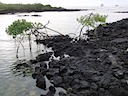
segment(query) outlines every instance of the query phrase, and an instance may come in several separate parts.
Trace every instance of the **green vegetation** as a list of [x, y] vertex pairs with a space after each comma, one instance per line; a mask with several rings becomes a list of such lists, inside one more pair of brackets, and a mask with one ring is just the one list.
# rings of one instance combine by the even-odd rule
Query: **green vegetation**
[[18, 53], [20, 45], [23, 47], [24, 54], [25, 56], [25, 49], [23, 45], [23, 41], [27, 38], [29, 42], [30, 51], [30, 53], [32, 49], [31, 46], [31, 39], [32, 35], [35, 36], [36, 40], [39, 40], [49, 37], [48, 32], [47, 34], [47, 30], [50, 30], [57, 33], [61, 35], [64, 35], [62, 34], [61, 33], [57, 31], [47, 27], [48, 23], [49, 24], [49, 20], [47, 24], [43, 25], [42, 23], [36, 23], [38, 22], [32, 23], [34, 22], [28, 22], [24, 19], [21, 20], [17, 20], [15, 21], [9, 26], [8, 27], [6, 30], [6, 32], [7, 34], [12, 36], [18, 44], [17, 45], [17, 49], [16, 56], [18, 59]]
[[[47, 24], [43, 25], [42, 23], [36, 23], [38, 22], [32, 23], [34, 22], [28, 22], [24, 19], [20, 20], [17, 20], [15, 21], [9, 26], [8, 27], [6, 30], [7, 34], [12, 36], [18, 43], [17, 52], [16, 56], [18, 59], [18, 54], [19, 46], [21, 45], [23, 48], [24, 50], [24, 47], [22, 43], [23, 40], [27, 38], [29, 41], [30, 53], [31, 51], [31, 36], [34, 35], [37, 41], [38, 40], [43, 39], [49, 37], [48, 32], [47, 34], [47, 30], [50, 30], [59, 34], [62, 35], [64, 35], [57, 31], [47, 27], [48, 23], [49, 24], [49, 20]], [[81, 24], [81, 27], [82, 25], [78, 38], [78, 40], [83, 39], [85, 38], [82, 38], [83, 34], [83, 30], [86, 26], [88, 31], [90, 29], [88, 28], [93, 28], [94, 30], [94, 36], [98, 35], [97, 34], [96, 31], [98, 25], [100, 24], [104, 26], [105, 26], [105, 24], [107, 16], [106, 15], [92, 14], [91, 12], [91, 14], [84, 16], [82, 16], [76, 20]]]
[[27, 22], [26, 20], [22, 19], [23, 20], [18, 20], [14, 21], [12, 25], [10, 25], [6, 31], [7, 33], [8, 34], [13, 36], [13, 38], [16, 38], [18, 34], [19, 35], [25, 35], [25, 32], [29, 30], [33, 27], [31, 22]]
[[94, 35], [96, 36], [96, 32], [97, 26], [101, 24], [102, 26], [106, 26], [105, 22], [106, 24], [106, 20], [107, 16], [105, 15], [103, 15], [95, 14], [92, 13], [88, 15], [82, 16], [79, 18], [77, 18], [77, 20], [81, 25], [82, 26], [80, 32], [79, 37], [80, 39], [82, 34], [83, 36], [83, 32], [82, 32], [85, 27], [87, 28], [88, 31], [91, 27], [92, 28], [96, 31], [94, 31]]
[[44, 5], [40, 3], [30, 4], [8, 4], [0, 3], [0, 13], [9, 13], [24, 12], [38, 12], [43, 11], [58, 10], [63, 10], [63, 8], [59, 7], [53, 7], [50, 5]]
[[[31, 36], [30, 29], [34, 28], [33, 27], [33, 26], [32, 22], [28, 22], [24, 19], [20, 20], [17, 20], [15, 21], [9, 26], [8, 27], [6, 30], [6, 33], [12, 36], [18, 43], [16, 55], [17, 59], [18, 57], [18, 53], [20, 45], [24, 48], [22, 49], [25, 50], [24, 45], [23, 47], [22, 41], [27, 37], [29, 41], [30, 52], [31, 50]], [[25, 52], [24, 50], [24, 54], [25, 56]]]

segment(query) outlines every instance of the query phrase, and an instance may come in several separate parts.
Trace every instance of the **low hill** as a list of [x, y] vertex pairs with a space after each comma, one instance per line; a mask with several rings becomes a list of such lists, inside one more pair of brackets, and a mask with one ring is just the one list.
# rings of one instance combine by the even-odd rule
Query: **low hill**
[[12, 13], [13, 14], [18, 12], [22, 13], [20, 12], [36, 12], [51, 11], [81, 11], [78, 9], [67, 9], [60, 7], [53, 7], [50, 5], [44, 5], [40, 3], [30, 4], [8, 4], [0, 3], [0, 14], [5, 14]]

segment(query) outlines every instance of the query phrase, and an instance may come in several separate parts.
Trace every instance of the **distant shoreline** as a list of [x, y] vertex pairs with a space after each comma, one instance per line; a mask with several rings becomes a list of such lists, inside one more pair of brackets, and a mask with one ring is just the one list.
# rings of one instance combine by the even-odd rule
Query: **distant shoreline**
[[117, 13], [128, 13], [128, 11], [116, 11], [118, 12], [114, 12]]
[[10, 14], [21, 13], [25, 13], [38, 12], [68, 12], [81, 11], [86, 11], [91, 9], [56, 9], [54, 10], [40, 10], [42, 11], [38, 10], [34, 11], [35, 10], [27, 11], [18, 11], [12, 10], [14, 11], [11, 10], [9, 10], [5, 11], [7, 10], [1, 11], [0, 10], [0, 14]]
[[26, 13], [35, 12], [49, 12], [49, 11], [53, 12], [58, 11], [58, 12], [65, 11], [65, 12], [72, 11], [86, 11], [91, 9], [68, 9], [60, 7], [54, 7], [50, 5], [44, 5], [40, 3], [30, 4], [8, 4], [0, 3], [0, 14], [11, 14], [20, 13], [24, 13], [28, 12]]

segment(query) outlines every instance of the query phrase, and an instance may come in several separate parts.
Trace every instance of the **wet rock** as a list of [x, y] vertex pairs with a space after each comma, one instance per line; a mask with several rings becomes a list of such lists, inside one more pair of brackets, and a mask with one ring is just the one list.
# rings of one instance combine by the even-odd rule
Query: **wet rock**
[[80, 81], [80, 87], [83, 88], [89, 88], [90, 86], [90, 84], [86, 81]]
[[40, 68], [47, 69], [47, 64], [43, 62], [40, 62]]
[[33, 79], [36, 79], [36, 77], [38, 74], [37, 73], [33, 73], [32, 76]]
[[55, 87], [51, 86], [49, 87], [49, 91], [55, 94], [56, 90]]
[[49, 91], [46, 95], [41, 94], [40, 96], [54, 96], [54, 93], [53, 93]]
[[17, 69], [18, 68], [25, 67], [30, 67], [28, 63], [25, 61], [21, 61], [23, 60], [19, 61], [18, 60], [15, 64]]
[[48, 93], [45, 95], [41, 94], [40, 96], [56, 96], [54, 95], [56, 91], [56, 89], [52, 86], [50, 86], [49, 89]]
[[36, 70], [32, 75], [33, 79], [36, 79], [36, 86], [40, 88], [45, 90], [46, 86], [46, 82], [44, 77], [39, 67], [35, 67], [37, 68], [34, 70]]
[[52, 68], [60, 68], [60, 64], [58, 62], [60, 61], [56, 60], [51, 61], [53, 62], [49, 62], [49, 67]]
[[111, 86], [110, 89], [111, 94], [114, 96], [127, 96], [128, 92], [123, 88], [118, 86]]
[[99, 89], [98, 88], [98, 85], [95, 83], [91, 83], [90, 87], [95, 90]]
[[60, 66], [60, 70], [59, 68], [60, 73], [66, 73], [67, 71], [66, 66]]
[[37, 61], [35, 60], [31, 60], [29, 61], [33, 64], [37, 63]]
[[117, 70], [119, 71], [114, 72], [114, 76], [119, 79], [123, 79], [124, 77], [124, 72], [121, 70]]
[[36, 77], [36, 86], [40, 88], [45, 90], [46, 88], [46, 82], [44, 76], [42, 74], [38, 74]]
[[62, 91], [60, 91], [59, 94], [59, 96], [66, 96], [66, 94]]
[[81, 88], [79, 84], [80, 83], [75, 83], [77, 84], [72, 85], [71, 84], [73, 93], [77, 93], [79, 89], [80, 91], [81, 89]]
[[47, 78], [49, 79], [54, 76], [54, 75], [59, 73], [59, 69], [57, 68], [50, 68], [46, 74]]
[[[128, 19], [123, 19], [123, 20], [107, 24], [106, 28], [102, 26], [98, 26], [97, 31], [97, 36], [94, 36], [94, 30], [88, 31], [87, 36], [88, 34], [89, 38], [88, 41], [81, 41], [81, 40], [73, 42], [71, 38], [68, 36], [53, 36], [48, 38], [48, 39], [41, 41], [44, 44], [48, 47], [52, 47], [52, 48], [54, 52], [55, 56], [59, 56], [62, 58], [58, 60], [51, 60], [49, 64], [49, 68], [45, 73], [49, 80], [56, 86], [62, 87], [63, 88], [67, 90], [67, 94], [60, 93], [60, 96], [113, 96], [127, 96], [128, 92], [128, 74], [127, 70], [128, 66], [128, 52], [126, 51], [128, 47]], [[46, 68], [42, 62], [42, 66], [40, 63], [39, 69], [37, 66], [36, 74], [34, 74], [36, 79], [41, 78], [39, 74], [37, 73], [42, 73], [45, 67]], [[37, 61], [46, 61], [41, 57], [45, 58], [45, 55], [38, 56]], [[63, 56], [65, 55], [63, 54], [67, 54], [71, 56], [67, 58]], [[47, 60], [49, 60], [51, 55], [47, 56]], [[53, 92], [52, 95], [46, 95], [49, 96], [54, 96]]]
[[62, 79], [62, 77], [60, 76], [55, 76], [53, 77], [49, 80], [53, 80], [52, 81], [55, 86], [57, 86], [63, 82]]
[[118, 38], [116, 39], [111, 41], [111, 42], [116, 43], [121, 43], [128, 42], [128, 39], [126, 38]]
[[39, 62], [44, 61], [48, 61], [52, 54], [52, 52], [47, 53], [41, 54], [36, 57], [36, 60]]
[[73, 92], [73, 89], [69, 87], [67, 90], [67, 94], [69, 94]]
[[49, 91], [45, 96], [54, 96], [54, 93], [53, 93]]

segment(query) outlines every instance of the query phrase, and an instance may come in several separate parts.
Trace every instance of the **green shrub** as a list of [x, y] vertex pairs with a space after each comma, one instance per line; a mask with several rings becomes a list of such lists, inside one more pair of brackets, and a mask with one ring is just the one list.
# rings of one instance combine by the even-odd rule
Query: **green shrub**
[[9, 26], [8, 27], [6, 30], [7, 34], [8, 34], [12, 36], [14, 37], [12, 38], [16, 38], [17, 36], [18, 35], [25, 34], [25, 32], [33, 28], [33, 26], [31, 22], [28, 22], [24, 19], [20, 20], [17, 20], [15, 21]]
[[92, 28], [95, 30], [94, 34], [96, 35], [96, 30], [98, 25], [100, 24], [104, 26], [106, 25], [105, 22], [106, 24], [106, 20], [107, 16], [106, 15], [102, 15], [90, 13], [90, 14], [83, 16], [82, 15], [79, 19], [78, 17], [77, 20], [82, 26], [80, 32], [79, 39], [81, 37], [83, 29], [84, 29], [86, 26], [88, 31], [91, 27]]
[[[36, 39], [41, 40], [39, 39], [43, 39], [49, 37], [48, 32], [47, 34], [47, 30], [50, 30], [57, 33], [61, 35], [64, 35], [62, 34], [61, 33], [57, 31], [47, 27], [48, 23], [49, 24], [49, 20], [47, 24], [43, 25], [42, 23], [36, 23], [38, 22], [32, 23], [33, 22], [28, 22], [24, 19], [20, 20], [17, 20], [15, 21], [9, 26], [8, 27], [6, 30], [6, 32], [7, 34], [12, 36], [15, 40], [17, 43], [18, 41], [17, 48], [16, 56], [18, 59], [18, 53], [20, 44], [23, 48], [23, 51], [24, 49], [25, 50], [24, 45], [23, 47], [22, 41], [24, 41], [24, 39], [28, 38], [29, 42], [30, 51], [31, 53], [31, 37], [32, 35], [36, 37]], [[25, 55], [25, 51], [24, 51], [24, 55]]]

